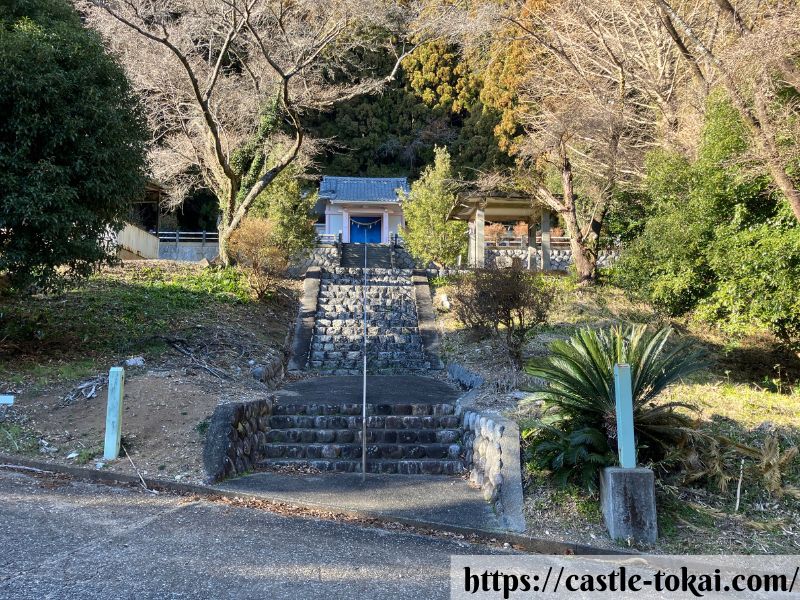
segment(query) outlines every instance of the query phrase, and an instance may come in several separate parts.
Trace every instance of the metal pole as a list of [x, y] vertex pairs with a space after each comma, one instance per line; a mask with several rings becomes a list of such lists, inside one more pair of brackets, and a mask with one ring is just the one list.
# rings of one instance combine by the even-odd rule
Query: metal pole
[[367, 243], [367, 231], [365, 227], [364, 234], [364, 276], [362, 302], [363, 302], [363, 375], [362, 398], [362, 482], [365, 482], [366, 476], [366, 467], [367, 443], [366, 439], [367, 429], [366, 425], [367, 413]]

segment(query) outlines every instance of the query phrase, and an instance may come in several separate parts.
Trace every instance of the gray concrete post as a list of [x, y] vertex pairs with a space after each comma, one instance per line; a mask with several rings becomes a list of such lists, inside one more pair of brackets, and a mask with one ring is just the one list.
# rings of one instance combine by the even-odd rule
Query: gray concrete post
[[468, 257], [468, 267], [475, 267], [475, 225], [474, 221], [469, 223]]
[[607, 528], [612, 539], [626, 541], [630, 539], [640, 543], [654, 543], [657, 538], [657, 517], [655, 495], [654, 475], [652, 470], [645, 468], [608, 467], [601, 471], [600, 482], [600, 494], [601, 508]]
[[542, 270], [547, 271], [551, 270], [551, 266], [550, 255], [551, 251], [550, 228], [550, 215], [549, 211], [545, 209], [542, 214], [541, 223], [541, 241], [542, 263]]
[[475, 214], [475, 240], [476, 244], [475, 257], [475, 267], [479, 268], [483, 268], [485, 264], [485, 255], [486, 251], [485, 236], [485, 214], [483, 205], [479, 205]]
[[536, 231], [535, 226], [529, 219], [528, 226], [527, 258], [528, 261], [527, 266], [528, 270], [534, 270], [536, 266]]
[[655, 499], [654, 475], [651, 469], [636, 468], [631, 367], [626, 364], [617, 364], [614, 368], [614, 383], [616, 411], [618, 452], [621, 467], [610, 467], [603, 470], [600, 479], [601, 508], [607, 528], [612, 538], [616, 540], [625, 540], [632, 539], [637, 542], [654, 543], [657, 537], [657, 517]]

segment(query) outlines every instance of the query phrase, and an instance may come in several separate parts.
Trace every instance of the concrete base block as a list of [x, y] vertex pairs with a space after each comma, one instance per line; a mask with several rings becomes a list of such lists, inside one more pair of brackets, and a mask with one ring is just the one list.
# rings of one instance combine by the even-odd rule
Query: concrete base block
[[657, 523], [654, 478], [652, 470], [644, 468], [632, 468], [608, 467], [601, 472], [600, 483], [600, 491], [601, 507], [605, 522], [612, 539], [619, 540], [631, 539], [640, 543], [654, 543], [657, 538]]

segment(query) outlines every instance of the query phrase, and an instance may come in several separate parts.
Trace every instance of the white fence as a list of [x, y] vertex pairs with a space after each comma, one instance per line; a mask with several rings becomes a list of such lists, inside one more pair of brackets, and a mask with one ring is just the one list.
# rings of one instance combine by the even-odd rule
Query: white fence
[[159, 238], [136, 226], [126, 223], [124, 228], [116, 234], [116, 238], [117, 242], [122, 249], [144, 259], [157, 259], [159, 256]]

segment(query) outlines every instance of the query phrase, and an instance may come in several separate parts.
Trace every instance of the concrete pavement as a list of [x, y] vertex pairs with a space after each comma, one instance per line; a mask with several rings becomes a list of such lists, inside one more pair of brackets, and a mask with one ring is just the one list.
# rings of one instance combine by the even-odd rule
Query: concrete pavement
[[334, 511], [355, 511], [366, 514], [414, 520], [431, 524], [501, 531], [506, 529], [504, 521], [484, 499], [480, 491], [469, 486], [465, 479], [451, 476], [406, 476], [369, 474], [363, 484], [359, 473], [320, 473], [316, 474], [261, 472], [225, 481], [216, 485], [218, 489], [246, 492], [271, 500], [322, 507]]
[[492, 553], [496, 549], [440, 539], [300, 517], [288, 517], [261, 510], [161, 494], [153, 496], [140, 491], [72, 481], [60, 476], [36, 476], [0, 470], [0, 599], [79, 598], [208, 598], [333, 599], [342, 598], [448, 598], [450, 554]]

